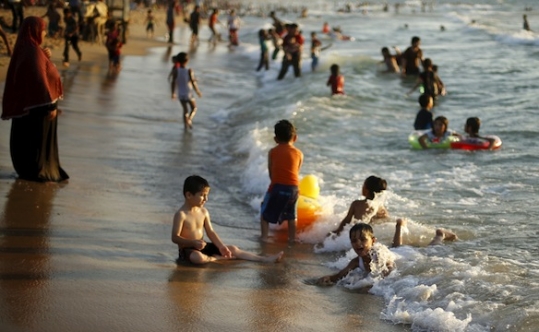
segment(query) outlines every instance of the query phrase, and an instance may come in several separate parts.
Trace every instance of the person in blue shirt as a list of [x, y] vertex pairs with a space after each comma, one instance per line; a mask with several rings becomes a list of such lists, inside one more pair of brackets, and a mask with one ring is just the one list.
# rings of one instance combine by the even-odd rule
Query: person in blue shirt
[[421, 108], [416, 117], [414, 124], [414, 130], [424, 130], [431, 129], [433, 124], [433, 115], [431, 111], [434, 104], [432, 96], [428, 94], [422, 94], [418, 99]]

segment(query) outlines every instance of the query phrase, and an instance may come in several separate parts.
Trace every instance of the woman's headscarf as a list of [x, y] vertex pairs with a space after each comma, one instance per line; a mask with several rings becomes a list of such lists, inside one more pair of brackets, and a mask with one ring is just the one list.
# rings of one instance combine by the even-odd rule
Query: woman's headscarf
[[45, 29], [45, 21], [38, 17], [32, 16], [24, 19], [20, 29], [8, 69], [6, 79], [2, 105], [3, 108], [1, 118], [5, 120], [15, 117], [20, 117], [26, 115], [31, 108], [47, 105], [55, 102], [63, 96], [63, 89], [61, 79], [57, 69], [40, 46], [42, 42], [42, 33]]

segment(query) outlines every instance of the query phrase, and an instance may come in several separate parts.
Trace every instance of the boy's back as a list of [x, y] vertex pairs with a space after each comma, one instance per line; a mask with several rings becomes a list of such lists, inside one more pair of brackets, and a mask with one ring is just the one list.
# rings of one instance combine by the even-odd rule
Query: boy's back
[[291, 144], [286, 143], [282, 143], [271, 149], [269, 153], [270, 161], [270, 170], [269, 168], [271, 183], [274, 184], [292, 185], [299, 186], [299, 171], [302, 163], [303, 155], [301, 151]]

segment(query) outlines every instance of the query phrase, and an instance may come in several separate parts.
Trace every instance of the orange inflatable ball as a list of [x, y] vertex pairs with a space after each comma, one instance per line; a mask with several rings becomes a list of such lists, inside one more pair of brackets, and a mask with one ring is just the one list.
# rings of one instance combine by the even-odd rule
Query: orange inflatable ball
[[299, 193], [300, 195], [314, 199], [316, 199], [319, 197], [320, 189], [318, 179], [315, 175], [310, 174], [305, 176], [300, 180], [299, 189]]

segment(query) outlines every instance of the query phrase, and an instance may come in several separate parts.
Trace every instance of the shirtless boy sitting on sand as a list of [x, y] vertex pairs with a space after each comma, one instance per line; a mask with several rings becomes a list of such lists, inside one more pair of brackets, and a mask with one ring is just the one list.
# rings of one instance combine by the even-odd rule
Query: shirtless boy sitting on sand
[[[185, 198], [185, 202], [175, 214], [173, 219], [172, 236], [172, 241], [178, 245], [179, 251], [179, 261], [183, 260], [188, 261], [194, 264], [203, 264], [223, 259], [239, 259], [262, 262], [280, 262], [284, 254], [282, 251], [275, 255], [271, 256], [261, 256], [241, 250], [237, 247], [232, 245], [227, 246], [221, 240], [213, 228], [210, 219], [209, 211], [203, 206], [207, 202], [210, 189], [209, 183], [204, 178], [194, 175], [186, 178], [184, 184], [183, 193]], [[211, 241], [212, 242], [204, 242], [204, 230]]]

